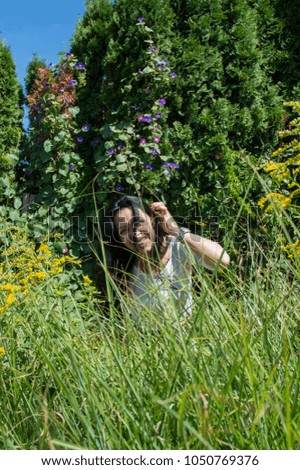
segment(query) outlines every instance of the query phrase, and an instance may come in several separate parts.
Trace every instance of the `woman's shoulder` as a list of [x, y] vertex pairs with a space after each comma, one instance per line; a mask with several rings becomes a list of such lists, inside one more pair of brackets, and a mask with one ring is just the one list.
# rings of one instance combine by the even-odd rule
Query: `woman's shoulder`
[[181, 259], [185, 258], [187, 254], [187, 251], [184, 244], [177, 240], [177, 238], [169, 234], [170, 257], [175, 257]]

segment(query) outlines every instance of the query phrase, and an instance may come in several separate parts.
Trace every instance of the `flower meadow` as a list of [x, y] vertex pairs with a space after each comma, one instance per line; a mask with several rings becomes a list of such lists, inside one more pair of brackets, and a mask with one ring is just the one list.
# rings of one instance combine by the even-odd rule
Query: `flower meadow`
[[[187, 100], [201, 89], [213, 104], [196, 118], [196, 105], [188, 101], [186, 112], [193, 116], [192, 125], [182, 122], [184, 104], [178, 90], [183, 92], [190, 74], [173, 64], [192, 63], [188, 53], [182, 52], [182, 63], [177, 61], [171, 45], [146, 24], [145, 16], [137, 16], [134, 26], [135, 42], [142, 44], [142, 53], [135, 58], [134, 69], [119, 81], [115, 98], [112, 92], [117, 66], [110, 68], [115, 51], [108, 53], [96, 84], [101, 100], [84, 107], [90, 93], [89, 82], [95, 62], [73, 52], [61, 53], [57, 64], [46, 64], [36, 58], [28, 77], [27, 92], [30, 126], [24, 147], [17, 157], [13, 152], [0, 160], [2, 197], [0, 204], [0, 449], [196, 449], [300, 449], [299, 358], [300, 235], [299, 230], [299, 144], [300, 106], [298, 101], [287, 101], [272, 150], [253, 156], [249, 150], [230, 147], [225, 130], [226, 122], [234, 122], [240, 137], [252, 121], [246, 111], [240, 123], [234, 115], [238, 107], [215, 97], [205, 83], [187, 93]], [[137, 314], [155, 328], [142, 328], [132, 319], [130, 298], [126, 297], [102, 264], [107, 283], [107, 300], [97, 287], [103, 247], [99, 219], [110, 199], [123, 193], [138, 194], [152, 200], [163, 200], [181, 224], [194, 227], [198, 234], [218, 239], [232, 257], [231, 265], [224, 270], [209, 272], [197, 265], [193, 273], [194, 314], [185, 322], [162, 323], [146, 305]], [[218, 96], [222, 88], [213, 81]], [[191, 146], [196, 134], [197, 146]], [[101, 101], [101, 114], [96, 108]]]

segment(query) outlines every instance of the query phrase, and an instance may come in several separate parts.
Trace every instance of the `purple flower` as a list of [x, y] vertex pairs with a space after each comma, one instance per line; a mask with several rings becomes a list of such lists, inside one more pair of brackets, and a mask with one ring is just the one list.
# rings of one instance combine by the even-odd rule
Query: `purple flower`
[[170, 168], [177, 169], [181, 166], [178, 164], [173, 162], [167, 163], [165, 162], [161, 165], [165, 167], [166, 168]]
[[158, 126], [156, 123], [153, 128], [155, 132], [156, 131], [157, 131], [159, 127]]
[[84, 63], [80, 62], [77, 62], [74, 66], [74, 68], [79, 69], [84, 69], [86, 68]]
[[137, 104], [135, 104], [131, 107], [135, 110], [139, 109], [138, 108]]
[[157, 151], [154, 147], [151, 151], [152, 154], [155, 155], [157, 154]]
[[64, 87], [61, 87], [59, 90], [59, 91], [64, 92]]
[[153, 170], [153, 165], [150, 163], [148, 163], [144, 165], [145, 170], [146, 169]]
[[78, 140], [76, 141], [80, 143], [83, 142], [83, 137], [79, 135], [76, 140]]
[[139, 22], [143, 22], [144, 21], [144, 17], [140, 17], [136, 20]]
[[177, 78], [178, 77], [177, 73], [173, 72], [172, 74], [171, 72], [171, 77], [173, 78]]
[[143, 115], [139, 115], [137, 119], [139, 122], [143, 121], [144, 117]]
[[150, 95], [151, 91], [150, 87], [147, 87], [145, 91], [148, 95], [149, 93]]
[[84, 124], [82, 127], [82, 130], [86, 132], [87, 131], [89, 131], [90, 127], [88, 124]]
[[166, 104], [166, 100], [163, 98], [164, 99], [159, 99], [157, 102], [158, 104], [163, 106], [164, 105]]
[[155, 143], [159, 143], [161, 139], [160, 136], [155, 136], [153, 140], [154, 140]]
[[143, 122], [145, 122], [149, 123], [153, 121], [153, 117], [151, 116], [143, 116]]
[[68, 83], [68, 87], [72, 87], [73, 85], [77, 85], [77, 81], [76, 80], [72, 80]]
[[65, 254], [68, 252], [68, 248], [66, 247], [65, 246], [62, 250], [62, 253]]
[[49, 67], [53, 67], [55, 64], [51, 62], [49, 65]]
[[124, 148], [125, 146], [126, 145], [122, 142], [120, 142], [117, 144], [118, 148]]
[[122, 191], [123, 187], [119, 184], [118, 183], [115, 187], [115, 190], [118, 192]]
[[152, 52], [153, 52], [157, 50], [157, 48], [153, 46], [150, 48], [151, 53]]
[[140, 145], [146, 145], [147, 142], [145, 138], [142, 138], [140, 141]]
[[114, 148], [110, 148], [109, 150], [108, 148], [108, 153], [109, 155], [113, 155], [115, 153], [115, 149]]
[[72, 53], [66, 53], [66, 57], [69, 58], [69, 57], [73, 57], [75, 55]]
[[47, 83], [44, 85], [44, 89], [46, 89], [50, 87], [50, 85], [51, 84]]
[[142, 72], [140, 68], [137, 70], [138, 75], [139, 74], [143, 73]]
[[73, 171], [75, 167], [73, 166], [75, 165], [71, 164], [69, 166], [69, 170], [72, 171]]
[[160, 113], [156, 113], [156, 118], [161, 119], [162, 118], [162, 114]]
[[163, 62], [167, 64], [168, 63], [168, 59], [164, 59]]

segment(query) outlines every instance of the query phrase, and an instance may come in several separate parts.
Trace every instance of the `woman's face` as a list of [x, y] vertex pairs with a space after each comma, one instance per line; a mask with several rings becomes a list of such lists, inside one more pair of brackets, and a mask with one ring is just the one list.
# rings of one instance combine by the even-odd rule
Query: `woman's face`
[[127, 248], [138, 253], [149, 253], [153, 246], [155, 239], [155, 232], [153, 226], [153, 222], [152, 218], [140, 209], [138, 209], [139, 216], [139, 220], [135, 227], [135, 232], [134, 230], [133, 213], [131, 208], [126, 207], [119, 210], [114, 217], [114, 223], [115, 227], [118, 232], [120, 240], [125, 246]]

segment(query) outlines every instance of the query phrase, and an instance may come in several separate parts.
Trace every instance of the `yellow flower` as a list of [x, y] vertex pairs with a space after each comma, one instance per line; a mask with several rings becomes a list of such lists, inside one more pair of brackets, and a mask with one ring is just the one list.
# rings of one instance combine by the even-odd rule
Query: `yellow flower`
[[287, 197], [282, 201], [281, 206], [283, 208], [287, 207], [291, 202], [291, 198]]
[[93, 282], [92, 281], [88, 276], [84, 275], [83, 277], [84, 283], [84, 285], [89, 285]]
[[34, 278], [41, 279], [43, 279], [47, 276], [45, 272], [34, 272], [36, 273], [32, 273], [31, 277]]
[[20, 286], [12, 285], [14, 284], [6, 283], [8, 284], [4, 284], [0, 286], [0, 289], [13, 293], [17, 290], [20, 290]]
[[5, 349], [2, 347], [0, 347], [0, 357], [2, 357], [5, 353]]
[[39, 253], [43, 253], [48, 256], [50, 257], [51, 256], [51, 252], [49, 248], [45, 243], [41, 243], [41, 245], [40, 245], [38, 250], [36, 251]]
[[10, 293], [7, 298], [3, 306], [1, 307], [0, 308], [0, 313], [2, 313], [13, 303], [15, 299], [15, 295], [14, 293]]
[[6, 306], [9, 307], [13, 302], [15, 298], [15, 294], [13, 293], [9, 294], [9, 295], [6, 301]]

